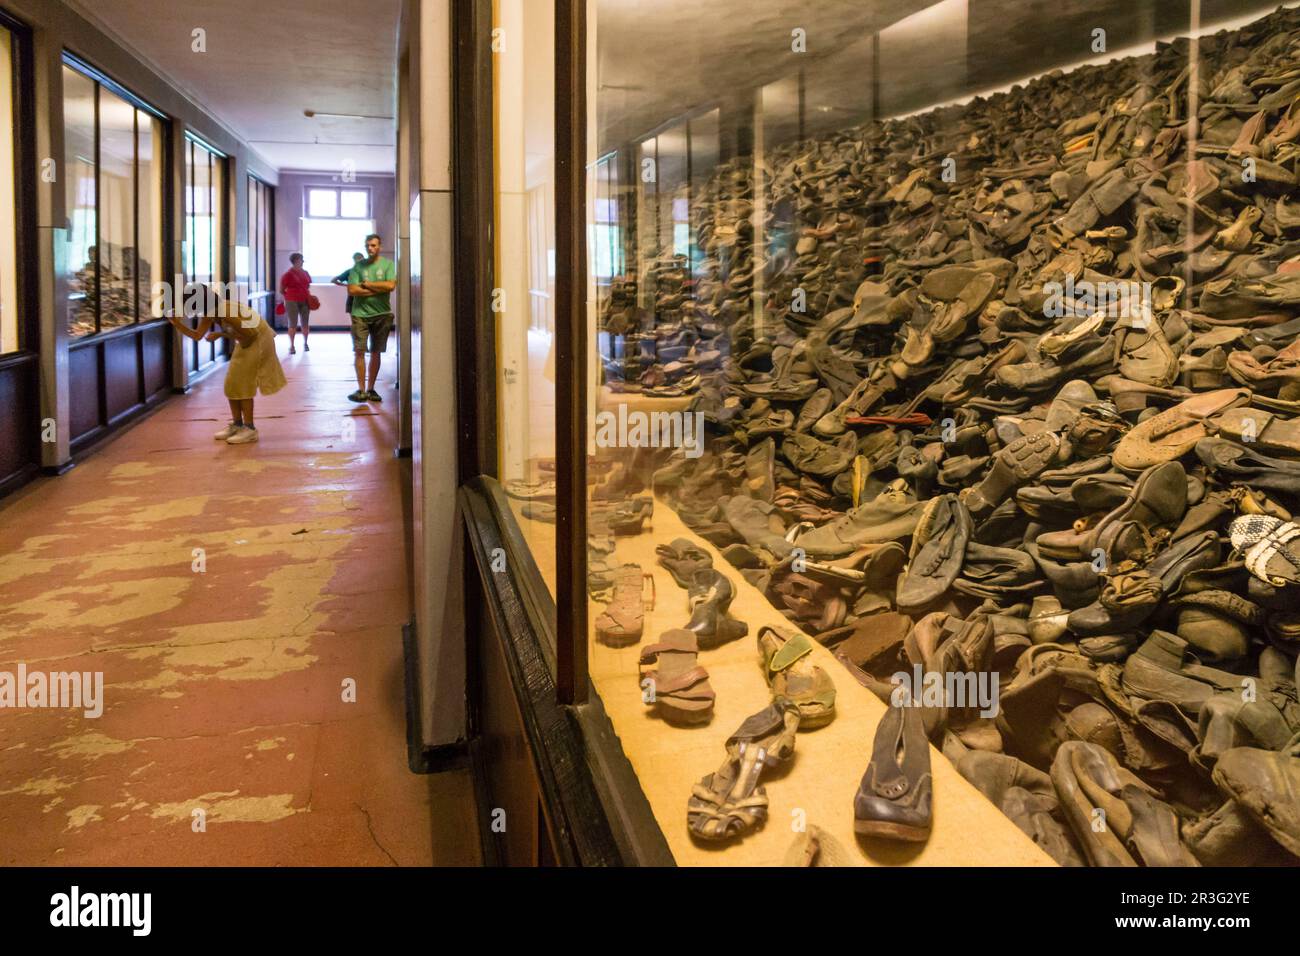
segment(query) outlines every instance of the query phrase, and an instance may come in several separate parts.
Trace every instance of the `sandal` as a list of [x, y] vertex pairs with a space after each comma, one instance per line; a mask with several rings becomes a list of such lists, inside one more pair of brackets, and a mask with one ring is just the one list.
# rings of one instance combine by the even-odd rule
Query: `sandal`
[[693, 725], [705, 723], [711, 719], [716, 695], [709, 683], [707, 670], [698, 665], [698, 641], [694, 632], [678, 628], [665, 632], [658, 643], [642, 648], [639, 661], [644, 702], [656, 707], [658, 716], [670, 723]]
[[1229, 527], [1229, 535], [1234, 548], [1244, 554], [1246, 568], [1255, 577], [1275, 587], [1300, 584], [1300, 540], [1300, 525], [1268, 515], [1245, 515], [1234, 520]]
[[813, 647], [813, 641], [802, 633], [781, 628], [763, 627], [758, 632], [758, 647], [766, 678], [774, 696], [787, 698], [798, 707], [801, 716], [800, 729], [810, 729], [828, 724], [835, 715], [835, 689], [832, 679], [821, 667], [811, 663], [808, 657]]
[[[644, 612], [654, 608], [654, 580], [651, 575], [643, 573], [639, 565], [627, 563], [614, 572], [614, 598], [597, 619], [595, 623], [597, 639], [610, 647], [624, 647], [637, 642], [642, 638]], [[644, 591], [647, 581], [649, 585], [649, 600], [644, 599]]]
[[780, 767], [792, 759], [799, 720], [799, 709], [785, 698], [776, 698], [768, 707], [746, 719], [726, 743], [728, 757], [718, 770], [705, 776], [693, 789], [687, 807], [689, 833], [699, 840], [719, 842], [742, 836], [762, 825], [767, 818], [768, 800], [765, 790], [758, 782], [764, 767]]

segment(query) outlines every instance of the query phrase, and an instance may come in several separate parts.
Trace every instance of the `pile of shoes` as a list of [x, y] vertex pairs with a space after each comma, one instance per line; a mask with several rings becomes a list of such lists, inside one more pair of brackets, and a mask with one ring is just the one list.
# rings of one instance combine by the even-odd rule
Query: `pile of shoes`
[[[1300, 354], [1300, 11], [1281, 10], [1237, 31], [1161, 45], [1152, 55], [1048, 74], [1009, 92], [774, 150], [758, 176], [740, 160], [720, 168], [692, 200], [702, 262], [647, 270], [662, 293], [638, 381], [678, 382], [668, 367], [705, 347], [713, 357], [688, 369], [711, 437], [704, 457], [666, 456], [629, 482], [652, 487], [788, 617], [832, 649], [860, 681], [888, 700], [892, 673], [996, 676], [1000, 692], [994, 717], [964, 701], [923, 708], [923, 731], [994, 803], [1059, 862], [1124, 865], [1296, 863], [1300, 850]], [[696, 794], [710, 807], [733, 789], [750, 795], [758, 772], [745, 743], [782, 750], [793, 733], [779, 706], [729, 743], [730, 764]], [[912, 772], [898, 749], [917, 732], [912, 712], [891, 718], [877, 761], [891, 779]], [[865, 789], [859, 818], [865, 828], [925, 831], [921, 817], [879, 809]], [[728, 832], [749, 823], [702, 812], [700, 827]]]

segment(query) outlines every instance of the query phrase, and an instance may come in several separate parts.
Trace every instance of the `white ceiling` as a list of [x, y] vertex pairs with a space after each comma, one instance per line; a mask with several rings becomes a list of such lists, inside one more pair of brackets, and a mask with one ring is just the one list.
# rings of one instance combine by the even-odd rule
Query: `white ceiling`
[[[223, 122], [269, 164], [281, 170], [345, 170], [348, 164], [359, 173], [391, 173], [395, 170], [396, 51], [400, 0], [294, 0], [293, 4], [264, 0], [68, 0], [69, 4]], [[305, 117], [304, 110], [381, 117], [374, 119]], [[206, 53], [193, 52], [191, 38], [196, 28], [206, 30]]]

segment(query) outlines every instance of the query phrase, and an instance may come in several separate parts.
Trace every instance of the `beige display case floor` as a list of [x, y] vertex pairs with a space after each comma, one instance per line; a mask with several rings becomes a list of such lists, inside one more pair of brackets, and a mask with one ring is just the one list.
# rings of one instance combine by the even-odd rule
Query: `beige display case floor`
[[[766, 827], [736, 842], [720, 846], [694, 842], [686, 827], [686, 806], [692, 785], [723, 762], [726, 738], [749, 716], [769, 704], [770, 696], [758, 659], [755, 635], [763, 625], [794, 626], [707, 543], [690, 532], [668, 505], [656, 499], [652, 530], [619, 539], [615, 557], [619, 563], [633, 562], [654, 576], [657, 598], [655, 609], [647, 614], [642, 643], [618, 650], [592, 642], [590, 676], [679, 865], [780, 865], [800, 823], [814, 824], [834, 834], [858, 865], [1003, 866], [1054, 866], [1054, 862], [932, 748], [935, 824], [928, 843], [912, 845], [856, 837], [853, 828], [853, 797], [868, 760], [874, 731], [887, 706], [855, 681], [829, 651], [817, 644], [813, 659], [833, 677], [837, 690], [837, 717], [828, 725], [799, 735], [792, 765], [781, 773], [765, 772], [763, 781], [770, 801]], [[686, 593], [655, 560], [655, 545], [681, 536], [690, 539], [713, 554], [715, 566], [726, 573], [737, 589], [731, 613], [750, 625], [746, 637], [699, 655], [717, 695], [713, 720], [700, 728], [678, 728], [660, 721], [641, 701], [638, 667], [639, 647], [654, 642], [667, 629], [684, 626], [689, 617]], [[589, 616], [593, 622], [605, 605], [592, 602]]]

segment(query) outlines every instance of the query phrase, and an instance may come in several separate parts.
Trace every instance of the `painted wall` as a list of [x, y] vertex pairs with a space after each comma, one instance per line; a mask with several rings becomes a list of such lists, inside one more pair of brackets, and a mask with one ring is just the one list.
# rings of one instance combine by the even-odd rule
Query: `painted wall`
[[[275, 260], [273, 272], [277, 279], [289, 266], [288, 258], [293, 252], [302, 251], [301, 220], [304, 214], [305, 190], [312, 185], [328, 187], [356, 186], [369, 188], [372, 192], [372, 210], [377, 232], [384, 238], [382, 255], [396, 261], [397, 234], [396, 219], [396, 182], [393, 176], [355, 174], [355, 182], [340, 183], [338, 171], [304, 172], [280, 172], [275, 198], [276, 216]], [[312, 316], [312, 328], [347, 326], [347, 319], [343, 308], [346, 295], [342, 288], [329, 285], [329, 280], [351, 264], [348, 260], [337, 263], [304, 263], [315, 283], [321, 286], [313, 291], [322, 301], [322, 308]], [[357, 251], [364, 251], [364, 231], [358, 229]]]

